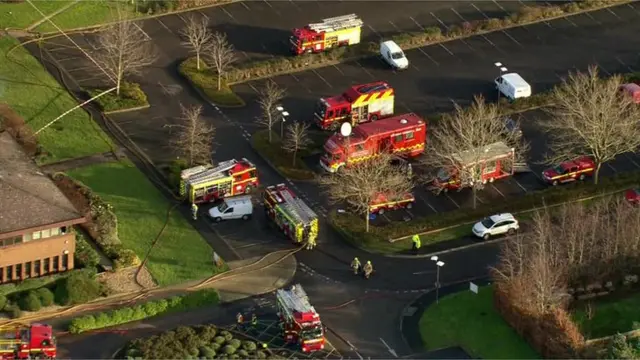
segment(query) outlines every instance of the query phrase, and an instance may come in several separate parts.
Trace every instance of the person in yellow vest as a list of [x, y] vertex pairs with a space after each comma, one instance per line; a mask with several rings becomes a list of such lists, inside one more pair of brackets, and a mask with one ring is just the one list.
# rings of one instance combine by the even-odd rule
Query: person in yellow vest
[[411, 163], [408, 163], [407, 166], [407, 175], [410, 179], [412, 176], [412, 167]]
[[192, 213], [192, 217], [194, 221], [197, 220], [198, 206], [194, 203], [192, 203], [191, 210]]
[[364, 274], [365, 279], [369, 279], [369, 278], [373, 271], [373, 267], [372, 266], [371, 261], [367, 261], [363, 268]]
[[353, 270], [355, 276], [356, 275], [359, 273], [361, 266], [361, 264], [358, 258], [356, 256], [350, 265]]
[[311, 250], [316, 246], [316, 242], [314, 238], [310, 237], [308, 237], [306, 243], [306, 248], [307, 250]]
[[413, 246], [413, 252], [417, 254], [421, 246], [421, 240], [419, 235], [418, 234], [414, 234], [412, 238]]
[[251, 324], [254, 329], [257, 325], [258, 321], [257, 317], [255, 313], [252, 314]]

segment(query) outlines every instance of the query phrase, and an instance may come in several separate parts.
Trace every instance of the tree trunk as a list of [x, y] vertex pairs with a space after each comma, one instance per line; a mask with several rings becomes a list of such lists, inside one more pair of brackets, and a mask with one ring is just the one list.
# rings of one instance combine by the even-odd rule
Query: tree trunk
[[197, 70], [199, 71], [201, 67], [200, 66], [200, 55], [199, 50], [197, 53], [196, 51], [197, 65]]
[[366, 224], [365, 229], [367, 233], [369, 232], [370, 222], [370, 215], [367, 211], [366, 213]]
[[473, 196], [472, 194], [473, 200], [473, 209], [476, 209], [477, 205], [477, 190], [476, 186], [473, 186], [472, 190], [473, 192]]
[[272, 142], [272, 128], [270, 125], [268, 128], [268, 141], [270, 145]]
[[116, 95], [118, 96], [120, 95], [121, 81], [122, 80], [120, 76], [117, 80], [116, 89]]
[[220, 72], [221, 71], [218, 71], [217, 86], [217, 90], [220, 91], [221, 89], [221, 80], [222, 76]]
[[296, 163], [296, 157], [297, 151], [296, 149], [293, 153], [293, 167], [295, 167]]
[[599, 174], [602, 164], [601, 162], [598, 162], [594, 173], [594, 184], [596, 184], [597, 186], [599, 179]]

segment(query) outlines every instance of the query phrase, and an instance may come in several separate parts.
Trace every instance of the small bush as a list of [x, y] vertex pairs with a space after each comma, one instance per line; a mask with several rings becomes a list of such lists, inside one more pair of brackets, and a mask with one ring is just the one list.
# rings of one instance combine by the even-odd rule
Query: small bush
[[[122, 82], [119, 95], [114, 91], [104, 95], [95, 100], [103, 111], [108, 112], [134, 108], [149, 105], [146, 95], [138, 83]], [[86, 91], [92, 97], [97, 95], [104, 91], [104, 89], [91, 89]]]
[[55, 302], [61, 305], [72, 305], [86, 303], [102, 295], [103, 291], [101, 284], [100, 284], [86, 273], [74, 272], [73, 273], [59, 282], [55, 290]]
[[25, 311], [29, 311], [33, 312], [38, 311], [43, 307], [38, 296], [35, 291], [29, 291], [28, 293], [19, 299], [19, 306], [21, 310]]
[[22, 315], [22, 311], [18, 305], [14, 304], [10, 304], [5, 306], [5, 311], [9, 313], [9, 316], [13, 319], [17, 319], [21, 317]]
[[88, 268], [96, 268], [100, 261], [100, 257], [96, 250], [91, 246], [90, 241], [88, 237], [84, 231], [76, 231], [76, 251], [74, 257], [77, 267]]
[[252, 341], [244, 341], [242, 345], [242, 348], [247, 351], [254, 352], [252, 351], [256, 351], [257, 347], [256, 343]]
[[240, 348], [242, 344], [241, 340], [237, 339], [233, 339], [229, 341], [229, 345], [233, 346], [234, 348], [238, 349]]
[[257, 359], [265, 359], [267, 358], [267, 354], [264, 351], [260, 350], [261, 351], [257, 351], [256, 354]]
[[233, 338], [233, 334], [226, 330], [224, 330], [220, 332], [220, 336], [222, 336], [225, 340], [227, 342], [231, 341]]
[[237, 354], [241, 359], [250, 359], [249, 354], [246, 350], [242, 349], [238, 351]]
[[230, 355], [234, 354], [236, 352], [236, 348], [230, 345], [226, 345], [222, 350], [225, 354]]
[[43, 287], [44, 288], [37, 289], [35, 292], [40, 301], [40, 302], [43, 307], [47, 307], [53, 305], [54, 303], [55, 297], [52, 291], [47, 288]]
[[[223, 81], [220, 89], [218, 89], [218, 76], [201, 60], [201, 70], [197, 70], [196, 58], [188, 58], [179, 65], [179, 73], [188, 80], [195, 86], [204, 92], [215, 105], [222, 107], [241, 107], [246, 104], [239, 96], [232, 91], [225, 81]], [[227, 74], [226, 79], [229, 80], [231, 74]]]
[[4, 310], [7, 304], [7, 297], [5, 295], [1, 294], [0, 295], [0, 311]]
[[224, 337], [218, 336], [213, 339], [214, 342], [211, 345], [212, 349], [218, 352], [222, 346], [222, 345], [225, 341]]
[[137, 255], [133, 250], [123, 248], [118, 252], [116, 257], [114, 261], [114, 269], [118, 270], [131, 267], [140, 265], [141, 261]]
[[74, 334], [78, 334], [89, 329], [96, 328], [96, 318], [92, 315], [86, 315], [81, 317], [73, 319], [69, 326], [69, 332]]
[[183, 159], [174, 159], [170, 164], [168, 168], [168, 174], [167, 176], [169, 184], [171, 188], [176, 190], [177, 194], [181, 196], [186, 196], [186, 189], [181, 191], [180, 187], [181, 177], [180, 179], [181, 171], [189, 167], [187, 161]]
[[201, 347], [199, 352], [199, 356], [203, 357], [207, 359], [211, 359], [215, 358], [216, 354], [216, 353], [212, 348], [205, 346], [203, 347]]

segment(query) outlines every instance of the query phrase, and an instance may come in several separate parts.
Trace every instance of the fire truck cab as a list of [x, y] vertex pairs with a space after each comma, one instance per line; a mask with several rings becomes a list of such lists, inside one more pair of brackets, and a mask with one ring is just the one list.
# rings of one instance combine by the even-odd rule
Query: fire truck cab
[[396, 210], [402, 208], [411, 209], [415, 202], [415, 198], [412, 193], [388, 194], [379, 193], [370, 204], [369, 209], [370, 214], [377, 214], [381, 215], [388, 211]]
[[454, 154], [452, 160], [456, 163], [450, 169], [440, 169], [437, 176], [432, 182], [429, 189], [438, 194], [452, 190], [461, 190], [462, 188], [472, 186], [478, 178], [484, 184], [493, 182], [496, 180], [514, 175], [514, 166], [515, 154], [514, 149], [501, 142], [498, 142], [487, 146]]
[[310, 208], [299, 198], [284, 184], [279, 184], [275, 186], [270, 186], [265, 189], [263, 196], [265, 212], [268, 218], [272, 220], [285, 235], [297, 244], [308, 242], [314, 243], [318, 233], [318, 217], [312, 209]]
[[355, 14], [341, 16], [323, 19], [321, 23], [313, 23], [301, 28], [292, 29], [292, 35], [290, 38], [290, 42], [292, 53], [296, 55], [321, 52], [335, 47], [353, 45], [360, 43], [361, 35], [361, 29], [363, 25], [363, 21]]
[[248, 194], [259, 185], [257, 171], [255, 165], [245, 158], [239, 160], [233, 159], [219, 163], [217, 167], [207, 166], [199, 166], [192, 168], [186, 169], [181, 172], [180, 191], [180, 195], [186, 198], [187, 201], [197, 204], [210, 202], [214, 202], [225, 197], [233, 196], [243, 194]]
[[414, 157], [424, 153], [427, 125], [423, 119], [416, 114], [410, 113], [360, 125], [353, 129], [353, 133], [348, 137], [344, 137], [340, 134], [333, 134], [324, 145], [325, 154], [320, 159], [320, 166], [328, 172], [335, 173], [343, 166], [349, 166], [372, 158], [381, 153], [390, 153], [403, 157]]
[[55, 359], [57, 355], [56, 340], [54, 336], [52, 327], [49, 325], [35, 323], [30, 325], [12, 325], [0, 327], [0, 360], [27, 359], [39, 358], [46, 359]]
[[382, 81], [361, 85], [353, 86], [340, 95], [332, 97], [319, 99], [314, 114], [315, 121], [320, 128], [324, 130], [336, 130], [343, 122], [349, 122], [354, 126], [359, 123], [378, 120], [393, 115], [394, 111], [394, 89], [387, 83]]
[[319, 315], [310, 303], [307, 295], [301, 285], [297, 284], [292, 286], [289, 290], [283, 289], [277, 289], [276, 294], [278, 313], [284, 334], [284, 339], [287, 344], [296, 344], [305, 353], [310, 353], [324, 349], [325, 345], [325, 331]]
[[560, 183], [572, 182], [578, 180], [583, 180], [588, 176], [592, 176], [596, 167], [595, 162], [589, 157], [585, 156], [574, 160], [564, 162], [552, 168], [543, 171], [542, 177], [545, 182], [554, 186], [558, 185]]

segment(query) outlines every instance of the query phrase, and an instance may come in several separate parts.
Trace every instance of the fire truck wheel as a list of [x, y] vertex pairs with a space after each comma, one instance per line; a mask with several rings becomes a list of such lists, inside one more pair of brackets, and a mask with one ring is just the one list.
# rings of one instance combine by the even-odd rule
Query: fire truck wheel
[[495, 180], [495, 178], [490, 178], [489, 181], [489, 183], [493, 183]]
[[381, 215], [383, 215], [385, 213], [385, 209], [382, 208], [378, 210], [378, 214]]
[[222, 218], [221, 217], [218, 217], [214, 218], [214, 220], [217, 224], [218, 223], [222, 221]]
[[378, 116], [376, 115], [372, 115], [370, 118], [371, 121], [375, 121], [378, 120]]
[[250, 194], [252, 191], [253, 190], [251, 186], [246, 186], [244, 193], [246, 194]]
[[557, 186], [558, 185], [558, 181], [556, 179], [554, 182], [553, 180], [552, 186]]
[[580, 181], [583, 181], [585, 178], [586, 177], [585, 174], [581, 174], [579, 178]]

